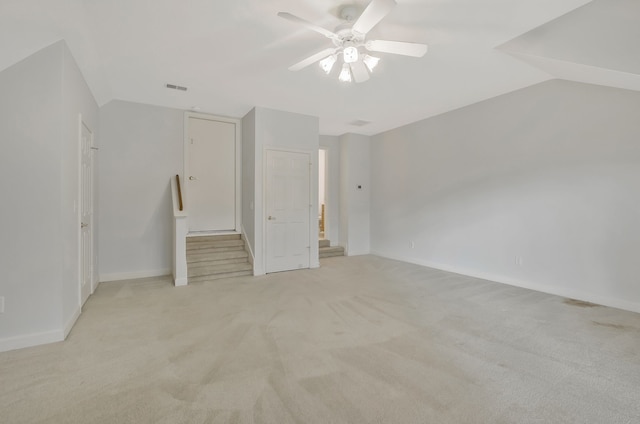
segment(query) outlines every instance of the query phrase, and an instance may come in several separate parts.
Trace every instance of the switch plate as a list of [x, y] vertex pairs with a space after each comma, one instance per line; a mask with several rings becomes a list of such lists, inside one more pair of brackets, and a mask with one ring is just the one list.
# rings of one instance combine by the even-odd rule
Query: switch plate
[[4, 297], [2, 296], [0, 296], [0, 313], [4, 313]]

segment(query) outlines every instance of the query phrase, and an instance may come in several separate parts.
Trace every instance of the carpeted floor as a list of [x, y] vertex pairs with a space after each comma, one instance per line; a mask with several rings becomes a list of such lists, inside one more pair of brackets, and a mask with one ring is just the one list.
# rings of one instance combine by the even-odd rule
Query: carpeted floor
[[323, 261], [320, 269], [214, 281], [174, 289], [169, 278], [137, 280], [100, 284], [66, 342], [0, 354], [0, 423], [307, 423], [640, 423], [640, 315], [371, 256], [330, 258]]

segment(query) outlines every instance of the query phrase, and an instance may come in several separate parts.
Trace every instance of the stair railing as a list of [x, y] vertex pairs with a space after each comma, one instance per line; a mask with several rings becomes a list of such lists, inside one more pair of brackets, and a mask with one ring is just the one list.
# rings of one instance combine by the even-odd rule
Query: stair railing
[[186, 252], [186, 239], [188, 231], [188, 215], [184, 208], [179, 176], [170, 179], [173, 208], [173, 274], [175, 286], [185, 286], [188, 282]]
[[181, 188], [179, 176], [180, 175], [176, 175], [177, 192], [178, 196], [179, 204], [179, 211], [183, 211], [183, 201]]

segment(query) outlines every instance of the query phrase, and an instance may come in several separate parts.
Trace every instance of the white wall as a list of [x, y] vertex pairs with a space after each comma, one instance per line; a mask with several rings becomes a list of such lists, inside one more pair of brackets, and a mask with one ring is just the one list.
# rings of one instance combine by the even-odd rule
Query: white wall
[[101, 143], [100, 147], [99, 192], [100, 235], [99, 248], [100, 281], [170, 274], [172, 261], [172, 206], [169, 182], [171, 177], [183, 172], [183, 130], [184, 112], [179, 110], [121, 101], [113, 101], [100, 108]]
[[547, 82], [375, 136], [372, 145], [372, 251], [381, 255], [543, 291], [640, 312], [638, 277], [640, 271], [640, 142], [640, 93], [556, 80]]
[[330, 240], [331, 246], [337, 246], [340, 242], [340, 145], [339, 138], [335, 136], [325, 136], [321, 135], [319, 138], [319, 144], [321, 148], [326, 150], [327, 172], [327, 180], [325, 188], [326, 193], [325, 204], [326, 204], [325, 217], [325, 238]]
[[253, 260], [255, 260], [255, 221], [256, 217], [255, 208], [255, 185], [256, 175], [255, 171], [256, 147], [256, 114], [254, 108], [242, 119], [242, 217], [243, 233]]
[[[264, 255], [264, 199], [263, 171], [264, 151], [268, 148], [281, 148], [309, 152], [311, 156], [311, 210], [316, 211], [318, 207], [318, 177], [319, 119], [315, 117], [258, 107], [254, 109], [255, 117], [255, 177], [254, 181], [255, 193], [254, 203], [255, 207], [254, 232], [255, 238], [254, 253], [255, 257], [254, 266], [254, 275], [260, 275], [265, 273]], [[315, 219], [311, 221], [312, 231], [310, 254], [312, 268], [319, 266], [318, 253], [318, 226], [317, 217], [314, 212]]]
[[370, 253], [370, 198], [371, 194], [370, 173], [370, 137], [356, 134], [346, 134], [340, 137], [340, 223], [340, 243], [345, 249], [345, 254], [350, 256]]
[[[0, 296], [5, 296], [5, 313], [0, 316], [0, 351], [62, 340], [79, 313], [79, 220], [74, 204], [77, 200], [79, 179], [77, 162], [79, 147], [77, 127], [79, 112], [96, 125], [97, 108], [65, 44], [62, 40], [0, 72], [0, 138], [3, 142], [3, 153], [0, 157], [0, 192], [2, 196], [0, 211], [0, 270]], [[76, 132], [71, 129], [75, 121]]]

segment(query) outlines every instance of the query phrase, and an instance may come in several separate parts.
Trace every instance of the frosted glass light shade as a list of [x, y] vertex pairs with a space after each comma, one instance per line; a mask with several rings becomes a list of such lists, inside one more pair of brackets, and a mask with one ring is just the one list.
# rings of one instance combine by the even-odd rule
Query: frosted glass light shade
[[332, 55], [327, 57], [319, 62], [320, 66], [326, 74], [330, 73], [337, 59], [336, 55]]
[[339, 80], [343, 82], [351, 82], [352, 80], [351, 72], [350, 67], [348, 63], [344, 63], [341, 71], [339, 76]]
[[374, 68], [378, 65], [380, 58], [371, 56], [370, 55], [366, 55], [362, 58], [364, 63], [367, 67], [370, 72], [372, 72]]

